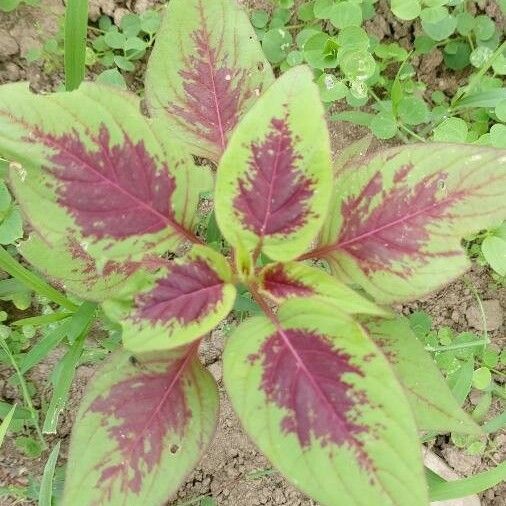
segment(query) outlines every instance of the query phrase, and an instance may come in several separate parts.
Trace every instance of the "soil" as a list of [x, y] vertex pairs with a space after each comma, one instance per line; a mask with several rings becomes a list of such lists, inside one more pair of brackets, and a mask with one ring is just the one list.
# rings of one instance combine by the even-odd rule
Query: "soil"
[[[316, 504], [295, 489], [271, 467], [245, 434], [227, 399], [222, 386], [221, 352], [226, 338], [223, 329], [218, 329], [203, 341], [200, 352], [203, 361], [220, 385], [221, 401], [220, 421], [214, 441], [199, 465], [181, 488], [176, 499], [167, 504], [173, 506], [202, 497], [212, 497], [219, 506], [300, 505], [308, 506]], [[0, 13], [0, 83], [28, 80], [35, 91], [53, 90], [62, 82], [62, 68], [56, 68], [49, 73], [38, 64], [28, 64], [25, 59], [28, 50], [39, 45], [58, 29], [63, 11], [62, 0], [41, 0], [42, 8], [23, 6], [8, 14]], [[494, 284], [489, 272], [485, 268], [473, 267], [466, 280], [460, 279], [424, 300], [399, 307], [403, 314], [422, 309], [431, 315], [436, 328], [444, 325], [460, 331], [472, 328], [482, 332], [483, 327], [475, 296], [469, 285], [473, 286], [483, 301], [487, 317], [487, 329], [495, 347], [504, 347], [505, 331], [503, 312], [506, 308], [506, 293]], [[470, 456], [450, 443], [448, 436], [440, 436], [432, 447], [458, 474], [468, 476], [504, 461], [506, 433], [494, 435], [486, 455]], [[8, 437], [0, 451], [0, 485], [26, 486], [32, 478], [40, 477], [47, 457], [47, 451], [40, 458], [28, 459]], [[61, 417], [55, 440], [62, 440], [59, 464], [64, 464], [67, 454], [69, 436], [80, 399], [96, 367], [84, 365], [78, 368], [68, 404]], [[443, 73], [441, 51], [436, 50], [416, 61], [418, 76], [427, 83], [431, 92], [438, 89], [451, 94], [463, 81], [464, 75]], [[419, 28], [411, 23], [401, 23], [390, 14], [385, 0], [380, 0], [379, 14], [365, 25], [367, 30], [382, 39], [394, 40], [406, 46]], [[149, 0], [128, 0], [122, 3], [111, 0], [90, 0], [90, 21], [96, 21], [101, 14], [106, 14], [118, 21], [127, 11], [142, 12], [160, 2]], [[28, 378], [38, 393], [34, 400], [36, 407], [48, 400], [50, 391], [48, 378], [62, 352], [58, 350], [30, 372]], [[367, 133], [363, 128], [344, 123], [332, 123], [330, 127], [333, 147], [336, 151]], [[13, 371], [0, 366], [0, 392], [2, 400], [9, 402], [22, 402], [18, 390], [7, 381]], [[487, 506], [506, 506], [506, 489], [503, 484], [482, 494], [482, 505]], [[496, 22], [504, 24], [500, 11], [493, 3], [485, 3], [484, 10], [495, 17]], [[268, 0], [239, 0], [249, 7], [268, 8], [272, 5]], [[31, 501], [18, 502], [8, 497], [0, 497], [0, 506], [36, 503]], [[142, 80], [141, 74], [129, 83], [136, 92]], [[502, 407], [497, 404], [491, 410], [490, 417], [499, 412]]]

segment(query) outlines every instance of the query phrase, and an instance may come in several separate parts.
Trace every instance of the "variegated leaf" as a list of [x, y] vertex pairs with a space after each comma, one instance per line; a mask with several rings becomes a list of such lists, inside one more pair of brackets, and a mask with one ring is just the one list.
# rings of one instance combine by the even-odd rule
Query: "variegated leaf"
[[296, 297], [313, 297], [318, 296], [323, 298], [329, 303], [335, 304], [338, 309], [349, 314], [366, 314], [386, 316], [390, 314], [388, 310], [381, 308], [329, 274], [318, 268], [309, 266], [299, 262], [288, 262], [286, 263], [271, 263], [264, 267], [258, 275], [258, 288], [261, 293], [279, 303], [286, 299]]
[[463, 237], [501, 222], [506, 215], [506, 151], [480, 146], [431, 144], [403, 146], [378, 153], [360, 167], [342, 173], [338, 179], [331, 212], [324, 226], [318, 248], [301, 258], [323, 257], [329, 262], [334, 273], [342, 280], [359, 284], [378, 300], [385, 303], [413, 299], [424, 295], [461, 274], [469, 267], [469, 262], [460, 242]]
[[162, 119], [151, 121], [141, 115], [138, 97], [94, 84], [83, 84], [78, 91], [45, 96], [31, 94], [26, 84], [3, 85], [0, 89], [0, 153], [13, 161], [10, 172], [10, 184], [25, 215], [34, 229], [50, 243], [56, 244], [64, 240], [76, 241], [96, 260], [140, 257], [149, 252], [162, 252], [186, 240], [194, 240], [192, 233], [200, 191], [210, 190], [212, 179], [205, 167], [196, 168], [190, 157], [181, 151], [181, 147], [170, 139], [167, 126]]
[[480, 435], [481, 431], [479, 427], [459, 405], [442, 376], [434, 361], [426, 351], [413, 333], [407, 320], [400, 317], [396, 319], [372, 321], [365, 326], [374, 341], [380, 348], [393, 367], [404, 389], [417, 423], [420, 430], [444, 433], [453, 432]]
[[82, 401], [72, 434], [63, 501], [64, 505], [95, 506], [133, 506], [162, 505], [177, 491], [183, 480], [198, 462], [213, 436], [218, 418], [218, 394], [215, 382], [198, 360], [195, 346], [176, 350], [154, 361], [135, 360], [128, 352], [116, 352], [96, 373]]
[[249, 22], [247, 15], [235, 0], [170, 0], [162, 26], [158, 33], [153, 53], [149, 61], [146, 78], [146, 95], [150, 109], [155, 115], [165, 111], [169, 119], [172, 131], [186, 143], [189, 151], [217, 162], [226, 147], [230, 134], [240, 119], [273, 80], [272, 70], [262, 51], [254, 31]]
[[224, 357], [224, 380], [233, 404], [246, 430], [273, 464], [298, 487], [322, 505], [373, 506], [427, 506], [428, 500], [416, 428], [407, 400], [388, 362], [360, 326], [333, 306], [324, 304], [321, 299], [290, 299], [280, 307], [277, 317], [258, 317], [245, 321], [234, 331], [226, 345]]
[[307, 249], [319, 230], [326, 214], [331, 190], [330, 148], [323, 108], [310, 70], [305, 67], [296, 67], [285, 73], [267, 91], [246, 115], [234, 133], [218, 168], [216, 191], [216, 217], [222, 233], [232, 246], [256, 256], [261, 250], [272, 259], [283, 261], [292, 259]]
[[236, 291], [232, 281], [232, 274], [225, 258], [210, 248], [202, 246], [196, 246], [183, 258], [172, 262], [166, 261], [147, 261], [146, 266], [151, 268], [152, 272], [141, 280], [131, 283], [113, 300], [104, 302], [104, 309], [109, 316], [123, 325], [123, 345], [132, 352], [145, 353], [174, 348], [195, 340], [212, 330], [231, 310], [235, 301]]
[[112, 260], [107, 260], [104, 265], [99, 265], [87, 252], [78, 241], [71, 238], [65, 239], [55, 244], [48, 242], [34, 232], [28, 240], [23, 242], [18, 246], [18, 250], [25, 259], [60, 288], [85, 300], [100, 302], [113, 297], [133, 277], [137, 278], [146, 276], [138, 262], [127, 261], [119, 263]]

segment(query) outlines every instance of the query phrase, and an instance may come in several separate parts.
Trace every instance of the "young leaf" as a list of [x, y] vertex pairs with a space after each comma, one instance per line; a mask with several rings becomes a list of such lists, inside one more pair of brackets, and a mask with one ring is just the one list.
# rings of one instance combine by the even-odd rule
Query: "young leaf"
[[213, 436], [218, 416], [218, 394], [215, 382], [197, 359], [194, 346], [171, 351], [169, 356], [161, 357], [156, 361], [139, 362], [126, 352], [116, 352], [97, 372], [82, 401], [72, 435], [63, 504], [84, 505], [98, 504], [139, 506], [163, 504], [176, 491], [184, 478], [196, 464]]
[[331, 211], [324, 225], [319, 248], [301, 258], [325, 257], [337, 277], [360, 284], [368, 292], [383, 303], [410, 300], [424, 295], [461, 274], [470, 266], [467, 256], [460, 244], [461, 238], [500, 222], [506, 214], [506, 157], [503, 151], [490, 148], [460, 145], [431, 144], [399, 147], [384, 151], [374, 156], [357, 170], [344, 172], [337, 182]]
[[385, 320], [368, 323], [366, 327], [374, 341], [380, 348], [391, 364], [405, 391], [407, 399], [410, 403], [417, 425], [420, 430], [444, 433], [454, 432], [481, 435], [481, 430], [469, 416], [463, 411], [445, 382], [433, 360], [412, 332], [409, 321], [403, 317], [393, 320]]
[[206, 157], [218, 162], [226, 146], [231, 132], [242, 116], [252, 105], [263, 91], [273, 80], [272, 70], [263, 53], [245, 12], [232, 0], [172, 0], [167, 9], [148, 67], [146, 77], [146, 95], [150, 109], [155, 114], [166, 111], [173, 132], [184, 141], [193, 154]]
[[32, 94], [25, 83], [1, 86], [0, 91], [0, 152], [15, 162], [10, 168], [10, 183], [25, 215], [35, 230], [50, 243], [57, 244], [68, 237], [77, 241], [95, 259], [143, 256], [148, 251], [163, 252], [185, 240], [194, 240], [192, 233], [199, 193], [210, 189], [212, 181], [204, 167], [196, 168], [191, 160], [169, 136], [166, 123], [161, 119], [150, 121], [141, 114], [139, 101], [135, 96], [95, 84], [83, 84], [80, 89], [70, 93], [57, 93], [46, 96]]
[[79, 242], [70, 238], [62, 239], [60, 243], [52, 244], [48, 243], [41, 237], [34, 233], [28, 240], [21, 243], [18, 248], [20, 252], [27, 261], [44, 274], [48, 278], [60, 285], [65, 290], [85, 300], [100, 302], [113, 297], [121, 287], [133, 276], [145, 276], [137, 262], [124, 262], [120, 263], [110, 260], [100, 267]]
[[279, 303], [289, 298], [298, 297], [318, 296], [326, 299], [328, 303], [332, 303], [340, 310], [349, 314], [368, 314], [386, 316], [388, 312], [368, 300], [340, 281], [320, 269], [298, 262], [290, 262], [286, 263], [269, 263], [258, 275], [258, 287], [260, 292]]
[[274, 465], [302, 490], [323, 505], [425, 506], [428, 502], [415, 424], [406, 399], [390, 365], [357, 323], [334, 308], [313, 299], [291, 299], [281, 306], [275, 323], [263, 317], [256, 317], [246, 321], [237, 328], [226, 345], [224, 357], [224, 380], [234, 407], [247, 431]]
[[262, 251], [274, 260], [291, 260], [308, 248], [318, 231], [326, 213], [331, 189], [331, 175], [329, 139], [318, 89], [307, 67], [295, 67], [285, 73], [267, 91], [244, 118], [236, 130], [218, 168], [216, 188], [216, 215], [221, 231], [230, 244], [256, 254]]
[[[232, 274], [225, 258], [210, 248], [196, 245], [184, 258], [172, 262], [156, 260], [152, 265], [156, 270], [140, 279], [136, 279], [126, 285], [122, 293], [117, 293], [117, 300], [105, 301], [104, 309], [112, 319], [121, 322], [123, 329], [123, 342], [125, 347], [133, 352], [141, 353], [175, 348], [199, 338], [214, 328], [232, 309], [235, 299], [236, 291], [231, 278]], [[132, 295], [136, 296], [131, 300]]]

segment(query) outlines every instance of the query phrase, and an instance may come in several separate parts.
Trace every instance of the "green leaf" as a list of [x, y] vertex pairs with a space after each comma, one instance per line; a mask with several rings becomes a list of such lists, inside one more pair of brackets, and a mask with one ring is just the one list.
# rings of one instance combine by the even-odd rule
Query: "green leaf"
[[269, 15], [267, 11], [260, 9], [256, 9], [252, 11], [251, 16], [251, 22], [254, 27], [259, 29], [264, 28], [266, 27], [269, 20]]
[[176, 350], [151, 360], [133, 359], [128, 352], [115, 352], [97, 372], [87, 390], [78, 413], [71, 440], [63, 503], [76, 505], [93, 504], [104, 502], [111, 506], [140, 506], [162, 504], [177, 491], [186, 476], [197, 463], [214, 434], [218, 413], [218, 394], [215, 382], [198, 360], [195, 347]]
[[428, 501], [416, 429], [409, 406], [398, 382], [387, 361], [357, 323], [332, 307], [309, 298], [288, 300], [280, 308], [277, 316], [253, 318], [241, 324], [230, 337], [224, 351], [224, 381], [233, 405], [247, 432], [273, 464], [305, 493], [323, 505], [345, 504], [350, 506], [367, 505], [398, 505], [425, 506]]
[[103, 306], [107, 314], [114, 320], [122, 324], [123, 330], [123, 345], [129, 350], [136, 353], [153, 352], [179, 347], [197, 339], [213, 329], [232, 309], [236, 294], [229, 265], [225, 258], [210, 248], [203, 246], [194, 246], [190, 252], [182, 258], [171, 262], [156, 259], [151, 262], [151, 271], [143, 277], [132, 280], [121, 290], [116, 293], [115, 300], [106, 301]]
[[491, 127], [490, 132], [490, 138], [492, 146], [502, 149], [506, 149], [506, 125], [500, 124], [496, 124]]
[[398, 130], [397, 122], [394, 117], [391, 113], [382, 112], [376, 115], [371, 121], [369, 126], [371, 130], [376, 137], [380, 139], [388, 139], [392, 138], [397, 134]]
[[291, 260], [306, 250], [318, 232], [327, 208], [331, 190], [331, 172], [329, 139], [318, 89], [309, 70], [305, 67], [294, 67], [279, 78], [259, 100], [236, 129], [218, 168], [216, 187], [216, 217], [223, 235], [232, 246], [254, 255], [262, 251], [273, 260]]
[[114, 58], [114, 63], [121, 69], [127, 71], [132, 71], [135, 69], [135, 65], [127, 58], [121, 55], [115, 55]]
[[135, 96], [91, 83], [84, 83], [75, 92], [46, 95], [33, 95], [24, 83], [0, 86], [0, 151], [14, 161], [10, 169], [10, 185], [25, 216], [35, 231], [49, 244], [77, 244], [102, 266], [110, 259], [114, 260], [139, 258], [151, 252], [162, 253], [187, 240], [196, 241], [192, 231], [197, 221], [196, 211], [200, 192], [210, 189], [213, 181], [208, 169], [195, 166], [190, 156], [167, 134], [170, 126], [161, 118], [149, 119], [140, 112], [140, 100]]
[[329, 18], [332, 25], [341, 30], [351, 26], [360, 26], [362, 22], [362, 11], [359, 3], [352, 0], [344, 0], [339, 2], [333, 7]]
[[292, 36], [289, 31], [281, 28], [275, 28], [266, 32], [262, 39], [262, 48], [268, 60], [274, 64], [278, 64], [284, 60], [289, 53], [293, 40]]
[[12, 419], [16, 410], [17, 406], [13, 405], [9, 412], [4, 416], [2, 417], [3, 419], [0, 425], [0, 448], [2, 445], [10, 425]]
[[487, 261], [492, 269], [502, 276], [506, 276], [506, 240], [495, 236], [488, 236], [482, 241], [481, 249], [486, 261]]
[[455, 106], [455, 109], [459, 109], [479, 107], [490, 108], [494, 107], [503, 100], [506, 100], [506, 87], [504, 87], [471, 94], [459, 100]]
[[444, 53], [444, 60], [447, 67], [453, 70], [461, 70], [470, 64], [470, 60], [471, 48], [467, 42], [457, 42], [452, 41], [445, 46]]
[[343, 281], [357, 283], [382, 303], [394, 302], [419, 298], [466, 271], [470, 264], [461, 244], [461, 238], [497, 225], [503, 221], [506, 203], [503, 196], [506, 191], [506, 158], [499, 150], [469, 145], [430, 144], [395, 148], [376, 154], [369, 162], [343, 174], [336, 182], [336, 194], [331, 203], [331, 210], [322, 230], [319, 244], [314, 251], [305, 254], [304, 258], [325, 258], [329, 263], [333, 273]]
[[69, 339], [71, 345], [67, 352], [59, 364], [58, 373], [57, 377], [53, 378], [54, 390], [48, 407], [45, 416], [43, 427], [43, 433], [55, 434], [57, 429], [58, 419], [66, 404], [77, 366], [83, 350], [85, 340], [89, 329], [93, 321], [96, 309], [96, 304], [88, 303], [84, 303], [76, 314], [77, 318], [81, 323], [73, 341]]
[[403, 123], [410, 125], [417, 125], [427, 121], [429, 113], [428, 107], [423, 99], [415, 96], [409, 96], [401, 99], [397, 107], [397, 110], [399, 117]]
[[80, 0], [68, 0], [65, 11], [64, 32], [64, 55], [65, 77], [65, 86], [67, 91], [71, 91], [78, 88], [85, 76], [86, 39], [88, 18], [88, 3]]
[[126, 83], [123, 77], [120, 72], [116, 69], [107, 69], [99, 74], [96, 79], [96, 82], [104, 85], [113, 86], [122, 89], [127, 89]]
[[421, 11], [421, 4], [419, 0], [391, 0], [391, 8], [393, 13], [399, 18], [403, 20], [412, 20], [418, 17]]
[[430, 7], [432, 8], [423, 9], [420, 14], [423, 29], [433, 40], [440, 41], [449, 37], [455, 30], [457, 26], [457, 21], [455, 17], [449, 14], [448, 9], [444, 7]]
[[272, 69], [265, 57], [246, 13], [232, 0], [170, 0], [149, 61], [146, 76], [146, 97], [151, 114], [164, 114], [169, 118], [171, 133], [181, 139], [192, 154], [202, 156], [218, 162], [226, 146], [231, 133], [245, 112], [254, 104], [258, 97], [273, 81]]
[[17, 206], [11, 206], [10, 208], [3, 217], [0, 224], [0, 244], [6, 245], [11, 244], [23, 237], [23, 225], [22, 218]]
[[434, 129], [433, 133], [435, 141], [442, 142], [453, 142], [462, 143], [466, 141], [468, 133], [468, 127], [465, 121], [456, 117], [452, 117], [446, 119], [436, 127]]
[[376, 63], [373, 56], [371, 55], [369, 51], [361, 50], [357, 50], [351, 47], [344, 47], [339, 53], [338, 60], [341, 70], [345, 75], [348, 78], [352, 80], [364, 81], [373, 76], [376, 69]]
[[497, 103], [495, 107], [495, 113], [498, 119], [503, 122], [506, 123], [506, 98]]
[[480, 390], [484, 390], [488, 388], [492, 380], [492, 376], [490, 370], [486, 367], [481, 367], [476, 369], [473, 374], [473, 378], [472, 382], [474, 387]]
[[52, 506], [53, 502], [52, 500], [53, 492], [53, 484], [55, 469], [60, 449], [61, 441], [58, 441], [52, 450], [45, 465], [39, 491], [38, 506]]
[[444, 501], [464, 497], [482, 492], [502, 482], [506, 479], [506, 462], [502, 462], [495, 467], [472, 476], [465, 478], [447, 482], [443, 480], [430, 483], [429, 493], [431, 501]]
[[120, 27], [125, 36], [129, 38], [137, 36], [141, 30], [141, 22], [140, 18], [137, 14], [129, 13], [124, 15], [121, 19], [120, 23]]
[[157, 11], [153, 10], [148, 10], [144, 12], [140, 15], [141, 23], [141, 30], [147, 34], [152, 35], [156, 33], [160, 27], [161, 21], [161, 16]]
[[322, 101], [327, 102], [332, 102], [340, 100], [346, 97], [348, 89], [344, 81], [338, 79], [332, 74], [327, 74], [323, 73], [317, 80], [317, 84], [319, 85]]
[[322, 270], [299, 262], [289, 262], [285, 263], [272, 263], [263, 268], [258, 275], [258, 289], [264, 295], [279, 303], [289, 298], [298, 297], [315, 297], [325, 299], [328, 304], [334, 304], [338, 310], [348, 314], [367, 314], [385, 316], [390, 314], [388, 310], [381, 308]]
[[335, 38], [331, 37], [327, 34], [322, 32], [317, 32], [307, 40], [304, 45], [304, 56], [307, 62], [311, 67], [319, 69], [332, 68], [337, 67], [337, 44]]
[[472, 32], [475, 26], [475, 19], [470, 13], [466, 12], [462, 12], [456, 15], [457, 23], [457, 30], [460, 35], [467, 36]]
[[316, 18], [321, 19], [328, 19], [332, 15], [332, 11], [335, 5], [335, 0], [315, 0], [314, 7], [314, 14]]
[[475, 18], [474, 23], [474, 28], [473, 30], [477, 39], [480, 40], [485, 41], [489, 39], [494, 35], [495, 29], [495, 25], [494, 21], [485, 15], [480, 15]]
[[373, 340], [381, 349], [392, 366], [403, 387], [416, 421], [419, 430], [443, 433], [451, 432], [480, 435], [482, 431], [457, 402], [430, 355], [424, 350], [423, 346], [413, 333], [408, 320], [404, 318], [398, 318], [394, 320], [386, 320], [369, 323], [366, 327], [369, 331]]
[[105, 43], [112, 49], [122, 49], [126, 41], [126, 35], [115, 30], [111, 30], [105, 33], [104, 39]]

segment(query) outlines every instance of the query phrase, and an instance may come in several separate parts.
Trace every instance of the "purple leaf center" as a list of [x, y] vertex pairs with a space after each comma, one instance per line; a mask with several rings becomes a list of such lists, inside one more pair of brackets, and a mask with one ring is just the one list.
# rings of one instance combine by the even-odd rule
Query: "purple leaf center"
[[223, 281], [213, 269], [202, 259], [198, 259], [185, 264], [171, 266], [167, 275], [159, 280], [151, 291], [138, 297], [136, 303], [137, 307], [136, 318], [169, 325], [175, 320], [182, 324], [196, 323], [203, 318], [221, 302], [223, 295]]
[[269, 133], [263, 142], [255, 142], [251, 144], [251, 157], [249, 161], [250, 169], [244, 178], [239, 180], [238, 194], [234, 200], [234, 207], [244, 225], [260, 237], [276, 234], [288, 234], [302, 227], [307, 221], [310, 215], [310, 200], [314, 193], [315, 182], [309, 178], [298, 168], [297, 163], [303, 158], [294, 150], [294, 138], [286, 119], [272, 119]]

